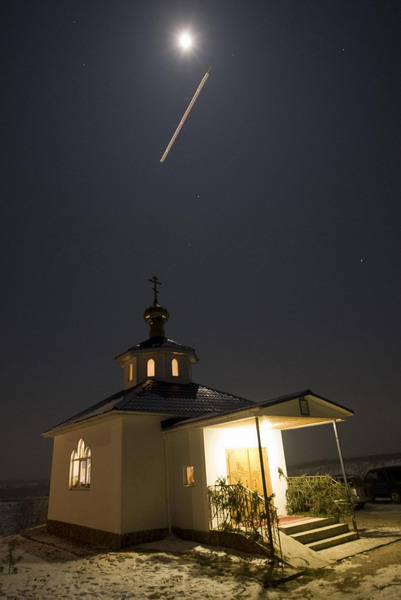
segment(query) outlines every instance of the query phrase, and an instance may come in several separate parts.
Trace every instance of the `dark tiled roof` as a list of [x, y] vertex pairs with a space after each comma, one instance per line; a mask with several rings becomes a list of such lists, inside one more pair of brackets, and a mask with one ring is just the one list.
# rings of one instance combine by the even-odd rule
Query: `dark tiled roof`
[[129, 348], [127, 352], [136, 350], [141, 349], [166, 348], [172, 349], [178, 351], [191, 352], [195, 354], [195, 350], [192, 348], [184, 345], [180, 343], [165, 337], [159, 336], [154, 336], [136, 345]]
[[148, 339], [133, 347], [136, 348], [148, 348], [165, 347], [180, 350], [180, 349], [195, 352], [193, 348], [184, 345], [180, 343], [165, 337], [157, 337], [157, 336]]
[[114, 411], [126, 411], [152, 413], [170, 415], [184, 419], [196, 417], [206, 417], [214, 414], [227, 413], [255, 405], [249, 400], [194, 383], [184, 384], [174, 384], [150, 379], [134, 387], [117, 393], [81, 412], [53, 428], [56, 429], [100, 415]]

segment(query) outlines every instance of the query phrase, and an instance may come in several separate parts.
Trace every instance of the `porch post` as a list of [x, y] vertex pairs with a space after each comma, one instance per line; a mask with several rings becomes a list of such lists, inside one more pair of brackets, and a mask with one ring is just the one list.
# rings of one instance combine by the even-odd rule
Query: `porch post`
[[166, 434], [164, 434], [163, 439], [164, 451], [165, 473], [165, 487], [166, 499], [167, 519], [168, 531], [170, 536], [172, 534], [171, 511], [170, 486], [169, 478], [170, 472], [169, 467], [168, 444]]
[[334, 432], [335, 437], [340, 461], [342, 473], [344, 480], [344, 484], [347, 488], [348, 492], [350, 506], [352, 513], [352, 521], [354, 530], [359, 539], [359, 534], [358, 532], [355, 514], [353, 507], [351, 493], [344, 464], [341, 446], [337, 428], [336, 421], [332, 421]]
[[269, 545], [272, 559], [275, 557], [272, 531], [270, 509], [270, 500], [268, 496], [267, 491], [266, 476], [264, 467], [263, 456], [260, 433], [259, 422], [259, 417], [255, 416], [256, 431], [257, 433], [258, 447], [260, 464], [262, 481], [263, 492], [265, 501], [265, 506], [267, 523], [269, 538]]
[[333, 425], [334, 433], [340, 462], [342, 473], [344, 479], [344, 483], [347, 484], [347, 477], [343, 460], [342, 451], [340, 442], [338, 434], [337, 426], [335, 421], [332, 422]]

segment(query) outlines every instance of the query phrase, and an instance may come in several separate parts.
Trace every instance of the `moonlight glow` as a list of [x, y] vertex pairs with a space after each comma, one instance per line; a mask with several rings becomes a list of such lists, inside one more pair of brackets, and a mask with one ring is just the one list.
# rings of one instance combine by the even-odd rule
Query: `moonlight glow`
[[183, 32], [179, 37], [179, 44], [183, 50], [187, 50], [192, 47], [193, 41], [191, 35], [187, 32]]

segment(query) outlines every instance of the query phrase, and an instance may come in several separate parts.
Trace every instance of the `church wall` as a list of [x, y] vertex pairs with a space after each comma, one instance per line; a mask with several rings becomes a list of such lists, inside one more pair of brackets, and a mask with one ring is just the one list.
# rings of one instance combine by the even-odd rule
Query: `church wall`
[[[48, 520], [73, 524], [108, 532], [120, 533], [121, 511], [121, 467], [121, 417], [111, 417], [106, 420], [86, 425], [56, 436], [54, 442]], [[92, 474], [90, 489], [69, 489], [69, 474], [71, 453], [76, 449], [80, 438], [91, 448], [92, 456]]]
[[231, 427], [217, 427], [206, 428], [204, 432], [207, 481], [207, 485], [214, 485], [219, 478], [224, 478], [228, 477], [227, 466], [226, 451], [233, 448], [240, 448], [257, 447], [257, 441], [256, 430], [253, 424], [248, 426], [245, 431], [243, 427], [237, 428], [234, 423]]
[[[189, 430], [172, 432], [166, 435], [169, 470], [169, 483], [171, 514], [171, 526], [185, 530], [209, 531], [209, 518], [204, 450], [203, 429], [194, 429]], [[194, 485], [185, 485], [184, 467], [193, 467]]]
[[283, 471], [285, 475], [287, 474], [285, 457], [282, 438], [282, 434], [281, 430], [269, 429], [266, 434], [267, 438], [267, 446], [269, 466], [272, 489], [275, 495], [273, 502], [278, 511], [278, 515], [286, 515], [286, 498], [285, 494], [287, 487], [287, 483], [285, 477], [280, 478], [278, 470], [279, 468]]
[[164, 447], [164, 441], [160, 423], [161, 416], [133, 415], [123, 415], [122, 478], [122, 533], [167, 528], [168, 524], [166, 501], [166, 481]]

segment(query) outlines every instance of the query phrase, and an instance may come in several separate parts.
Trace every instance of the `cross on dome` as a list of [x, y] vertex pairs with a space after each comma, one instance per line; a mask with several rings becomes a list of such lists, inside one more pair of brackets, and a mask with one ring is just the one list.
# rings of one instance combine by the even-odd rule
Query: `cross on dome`
[[169, 316], [167, 309], [161, 306], [158, 302], [158, 295], [159, 291], [157, 286], [162, 284], [155, 275], [154, 275], [148, 282], [153, 283], [154, 298], [153, 305], [146, 309], [144, 313], [144, 319], [150, 326], [150, 338], [155, 337], [165, 337], [164, 328], [164, 322], [168, 320]]
[[158, 304], [158, 295], [159, 291], [157, 288], [157, 286], [162, 284], [162, 282], [158, 280], [157, 276], [153, 276], [153, 278], [148, 281], [154, 284], [152, 288], [154, 292], [154, 304]]

